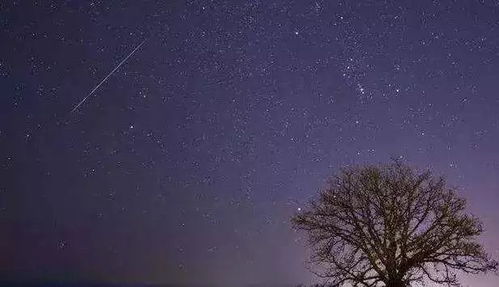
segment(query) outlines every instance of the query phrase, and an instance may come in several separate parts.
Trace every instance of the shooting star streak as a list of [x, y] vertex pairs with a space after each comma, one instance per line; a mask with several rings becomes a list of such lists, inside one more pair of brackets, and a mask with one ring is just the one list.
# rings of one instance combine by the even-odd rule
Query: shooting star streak
[[124, 63], [146, 42], [146, 40], [143, 40], [140, 44], [119, 63], [103, 80], [88, 93], [87, 96], [82, 99], [71, 111], [71, 113], [78, 109], [87, 99], [89, 97], [104, 83], [105, 83], [108, 78], [117, 70], [118, 70], [120, 66]]

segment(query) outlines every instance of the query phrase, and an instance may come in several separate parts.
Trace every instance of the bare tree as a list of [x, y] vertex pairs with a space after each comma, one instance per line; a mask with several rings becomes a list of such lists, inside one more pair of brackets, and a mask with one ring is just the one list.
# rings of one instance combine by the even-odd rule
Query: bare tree
[[430, 281], [447, 286], [460, 286], [455, 272], [478, 273], [497, 270], [497, 261], [491, 260], [477, 240], [477, 236], [482, 233], [482, 226], [478, 218], [465, 212], [466, 202], [456, 194], [455, 189], [448, 186], [443, 177], [435, 177], [429, 171], [419, 172], [397, 161], [386, 165], [372, 166], [345, 169], [329, 181], [325, 189], [321, 190], [319, 199], [311, 202], [310, 206], [295, 215], [292, 219], [295, 229], [307, 231], [313, 252], [312, 261], [315, 265], [318, 275], [327, 278], [335, 286], [342, 286], [348, 282], [353, 286], [376, 286], [397, 287], [423, 284]]

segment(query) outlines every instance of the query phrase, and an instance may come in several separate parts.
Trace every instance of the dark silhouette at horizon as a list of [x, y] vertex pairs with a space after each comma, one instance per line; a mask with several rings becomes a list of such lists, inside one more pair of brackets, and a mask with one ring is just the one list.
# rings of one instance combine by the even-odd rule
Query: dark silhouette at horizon
[[[310, 268], [306, 233], [294, 230], [290, 218], [299, 211], [304, 211], [328, 178], [343, 168], [384, 163], [393, 157], [420, 170], [430, 169], [458, 187], [456, 197], [467, 199], [467, 211], [479, 218], [485, 228], [478, 243], [494, 258], [499, 257], [499, 148], [499, 80], [499, 4], [497, 0], [355, 0], [287, 0], [87, 1], [68, 0], [62, 1], [0, 1], [0, 278], [6, 282], [135, 282], [177, 284], [184, 286], [233, 287], [290, 285], [324, 283]], [[460, 274], [457, 279], [465, 285], [477, 287], [499, 286], [499, 276]]]

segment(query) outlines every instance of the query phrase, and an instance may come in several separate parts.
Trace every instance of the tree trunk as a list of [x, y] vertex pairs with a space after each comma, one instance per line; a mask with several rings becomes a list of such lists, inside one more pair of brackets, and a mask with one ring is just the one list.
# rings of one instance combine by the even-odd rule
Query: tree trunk
[[391, 281], [384, 283], [386, 284], [385, 287], [407, 287], [407, 285], [403, 282], [399, 280], [391, 280]]

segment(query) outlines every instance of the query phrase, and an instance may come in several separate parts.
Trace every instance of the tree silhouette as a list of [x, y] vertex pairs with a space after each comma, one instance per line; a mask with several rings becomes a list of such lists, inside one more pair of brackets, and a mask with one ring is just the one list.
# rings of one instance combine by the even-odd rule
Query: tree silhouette
[[419, 172], [395, 160], [391, 164], [343, 169], [339, 174], [328, 181], [326, 188], [321, 191], [319, 199], [293, 217], [292, 221], [295, 228], [308, 232], [309, 244], [313, 249], [312, 261], [315, 265], [317, 275], [327, 278], [333, 286], [341, 286], [348, 283], [354, 286], [375, 286], [398, 287], [431, 281], [435, 283], [450, 286], [460, 286], [455, 272], [480, 273], [497, 269], [497, 262], [489, 258], [483, 248], [477, 241], [477, 236], [482, 233], [482, 226], [478, 218], [465, 212], [466, 202], [456, 194], [455, 189], [448, 186], [443, 177], [434, 177], [430, 171]]

